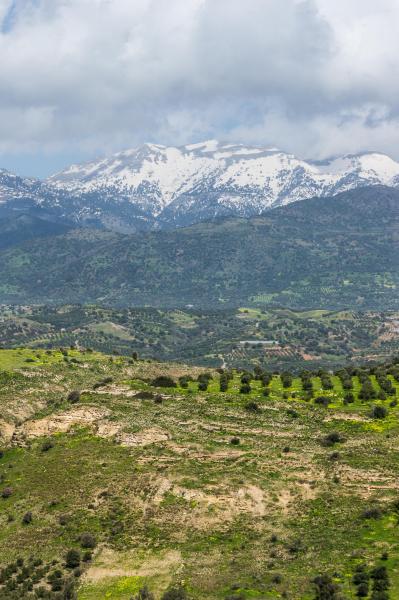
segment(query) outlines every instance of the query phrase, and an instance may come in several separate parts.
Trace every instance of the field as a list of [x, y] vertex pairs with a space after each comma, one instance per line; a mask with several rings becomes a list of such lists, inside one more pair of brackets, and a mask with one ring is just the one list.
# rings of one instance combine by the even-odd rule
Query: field
[[[26, 599], [35, 597], [131, 600], [145, 584], [159, 600], [171, 586], [181, 585], [186, 597], [194, 600], [291, 598], [309, 600], [317, 597], [314, 578], [327, 575], [336, 597], [354, 598], [358, 588], [352, 580], [363, 564], [370, 591], [376, 582], [372, 569], [383, 566], [389, 576], [389, 598], [399, 598], [398, 488], [398, 366], [393, 364], [368, 371], [362, 368], [330, 375], [324, 371], [291, 378], [285, 374], [207, 371], [196, 367], [134, 359], [91, 352], [18, 349], [0, 351], [0, 397], [2, 449], [0, 464], [0, 563], [3, 569], [0, 579], [0, 598]], [[70, 550], [79, 551], [71, 564]], [[222, 381], [227, 381], [227, 391], [220, 391]]]
[[[108, 353], [131, 354], [137, 351], [141, 357], [218, 367], [224, 364], [229, 367], [250, 368], [259, 363], [266, 368], [317, 368], [321, 365], [334, 368], [351, 360], [355, 362], [387, 359], [394, 353], [399, 341], [399, 312], [377, 312], [310, 310], [295, 311], [285, 308], [266, 309], [260, 306], [212, 311], [200, 311], [187, 308], [183, 310], [165, 310], [150, 308], [115, 309], [97, 306], [66, 305], [58, 307], [40, 306], [0, 306], [0, 346], [11, 347], [23, 346], [53, 348], [75, 345]], [[256, 344], [243, 345], [241, 340], [272, 340], [277, 344], [276, 348], [263, 348]]]

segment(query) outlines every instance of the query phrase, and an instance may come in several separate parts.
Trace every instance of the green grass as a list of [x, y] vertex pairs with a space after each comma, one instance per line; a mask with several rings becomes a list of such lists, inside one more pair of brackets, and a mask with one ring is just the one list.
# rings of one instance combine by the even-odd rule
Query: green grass
[[[325, 392], [318, 377], [313, 377], [314, 395], [328, 395], [333, 400], [327, 409], [304, 399], [301, 380], [295, 377], [290, 388], [283, 388], [280, 376], [274, 375], [267, 398], [259, 381], [253, 381], [250, 395], [240, 393], [240, 374], [235, 372], [227, 393], [219, 393], [219, 375], [214, 371], [207, 392], [199, 392], [196, 380], [187, 388], [154, 389], [150, 383], [158, 374], [170, 374], [176, 381], [179, 375], [201, 372], [178, 365], [153, 363], [91, 353], [69, 352], [68, 363], [60, 352], [43, 355], [38, 363], [24, 363], [31, 350], [0, 352], [2, 370], [17, 369], [16, 377], [0, 382], [2, 417], [20, 427], [42, 418], [53, 420], [53, 447], [43, 452], [44, 437], [17, 436], [14, 443], [5, 444], [0, 464], [1, 488], [12, 487], [13, 494], [0, 502], [0, 563], [6, 564], [22, 555], [27, 560], [32, 553], [46, 562], [55, 559], [62, 570], [67, 549], [79, 548], [82, 532], [92, 533], [98, 542], [92, 560], [83, 566], [84, 576], [78, 588], [78, 600], [108, 599], [128, 600], [146, 583], [159, 599], [170, 583], [183, 581], [192, 600], [222, 600], [236, 589], [246, 597], [264, 599], [286, 597], [313, 600], [311, 579], [321, 573], [334, 573], [348, 599], [355, 597], [351, 579], [357, 563], [378, 564], [383, 551], [389, 552], [386, 563], [392, 583], [390, 598], [399, 598], [399, 572], [398, 515], [393, 503], [399, 498], [396, 482], [399, 465], [398, 407], [388, 406], [388, 416], [380, 421], [369, 417], [371, 403], [358, 399], [359, 381], [355, 378], [355, 403], [343, 405], [344, 392], [337, 377], [332, 377], [334, 388]], [[71, 425], [69, 431], [57, 432], [57, 415], [86, 409], [103, 411], [96, 422]], [[71, 406], [65, 399], [70, 389], [85, 389], [79, 404]], [[343, 441], [330, 448], [321, 442], [332, 431], [340, 432]], [[163, 396], [162, 403], [133, 397], [143, 389]], [[376, 505], [382, 507], [381, 519], [363, 519], [364, 510]], [[144, 434], [156, 436], [144, 443], [127, 441]], [[252, 413], [245, 408], [249, 401], [255, 401], [261, 410]], [[22, 517], [29, 510], [34, 517], [29, 525], [22, 525]], [[112, 382], [94, 390], [94, 384], [107, 376]], [[104, 426], [118, 429], [106, 434]], [[168, 435], [157, 439], [158, 432]]]

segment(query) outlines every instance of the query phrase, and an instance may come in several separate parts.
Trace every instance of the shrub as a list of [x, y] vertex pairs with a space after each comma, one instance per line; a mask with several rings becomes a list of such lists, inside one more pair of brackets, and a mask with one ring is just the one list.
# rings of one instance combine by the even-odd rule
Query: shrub
[[29, 511], [25, 513], [22, 519], [22, 523], [26, 525], [30, 524], [32, 522], [33, 518], [32, 512]]
[[68, 402], [72, 403], [76, 403], [79, 402], [80, 398], [80, 393], [78, 390], [74, 390], [70, 392], [67, 397]]
[[162, 594], [161, 600], [188, 600], [188, 597], [186, 592], [183, 587], [179, 586], [168, 589], [163, 595]]
[[208, 380], [200, 380], [198, 383], [198, 390], [201, 391], [207, 391], [208, 387]]
[[350, 393], [345, 394], [343, 402], [345, 403], [343, 404], [349, 404], [354, 403], [355, 399], [353, 393], [349, 392]]
[[134, 600], [155, 600], [155, 599], [154, 595], [150, 592], [147, 586], [144, 586], [144, 587], [140, 589], [138, 593], [134, 598]]
[[251, 391], [251, 387], [249, 383], [242, 383], [240, 387], [240, 393], [245, 394], [249, 394]]
[[151, 382], [151, 386], [157, 387], [161, 387], [172, 388], [177, 387], [177, 385], [175, 381], [170, 377], [165, 375], [161, 375], [157, 377]]
[[11, 487], [7, 487], [3, 489], [1, 493], [2, 498], [6, 499], [10, 497], [13, 493], [13, 489]]
[[326, 407], [330, 404], [331, 400], [329, 397], [323, 396], [318, 396], [314, 401], [315, 403], [323, 406]]
[[326, 575], [321, 575], [323, 576], [316, 577], [313, 581], [316, 587], [316, 600], [339, 600], [340, 596], [340, 590], [337, 584], [335, 584], [330, 576]]
[[83, 554], [82, 561], [86, 563], [86, 562], [90, 562], [92, 559], [92, 553], [89, 551], [88, 551]]
[[281, 374], [281, 380], [283, 387], [284, 388], [288, 388], [292, 386], [292, 375], [289, 373], [285, 372]]
[[378, 419], [382, 419], [386, 417], [388, 413], [387, 409], [384, 406], [380, 405], [375, 405], [372, 409], [371, 414], [372, 418]]
[[240, 443], [240, 439], [237, 437], [233, 437], [232, 439], [231, 437], [230, 444], [235, 445], [239, 445]]
[[379, 519], [383, 516], [383, 512], [380, 507], [376, 506], [372, 507], [370, 507], [364, 510], [362, 514], [362, 518], [365, 519]]
[[53, 445], [55, 445], [53, 440], [45, 440], [42, 445], [41, 448], [42, 452], [46, 452], [55, 446]]
[[154, 398], [154, 394], [152, 392], [143, 390], [135, 394], [135, 399], [141, 399], [143, 400], [148, 399], [152, 399]]
[[365, 598], [368, 596], [369, 592], [369, 586], [367, 582], [361, 582], [357, 588], [356, 595], [359, 598]]
[[78, 550], [74, 549], [70, 549], [67, 553], [66, 555], [66, 559], [65, 563], [67, 568], [72, 569], [74, 569], [80, 565], [81, 557], [80, 553]]
[[325, 446], [332, 446], [336, 444], [337, 443], [341, 443], [345, 440], [344, 439], [339, 432], [333, 431], [328, 434], [323, 438], [322, 443]]
[[254, 412], [252, 413], [260, 412], [260, 409], [258, 405], [255, 401], [250, 401], [245, 404], [245, 410], [249, 412]]
[[85, 549], [94, 549], [96, 546], [96, 538], [90, 533], [83, 533], [80, 538], [81, 547]]

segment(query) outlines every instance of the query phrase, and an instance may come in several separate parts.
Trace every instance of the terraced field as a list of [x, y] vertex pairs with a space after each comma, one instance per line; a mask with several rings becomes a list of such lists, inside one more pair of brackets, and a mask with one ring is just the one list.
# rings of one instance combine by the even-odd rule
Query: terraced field
[[[399, 598], [399, 489], [398, 362], [370, 369], [350, 369], [334, 373], [301, 373], [301, 377], [263, 372], [218, 371], [182, 365], [144, 361], [92, 352], [15, 349], [0, 351], [0, 430], [2, 445], [0, 464], [0, 598], [77, 598], [81, 600], [151, 598], [142, 591], [145, 585], [156, 600], [179, 598], [202, 600], [354, 598]], [[355, 595], [367, 588], [367, 595]]]

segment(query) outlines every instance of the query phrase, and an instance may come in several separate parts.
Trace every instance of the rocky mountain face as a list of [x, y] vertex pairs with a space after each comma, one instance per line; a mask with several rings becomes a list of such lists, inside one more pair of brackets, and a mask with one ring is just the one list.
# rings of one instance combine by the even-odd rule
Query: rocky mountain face
[[152, 144], [121, 152], [109, 157], [87, 163], [74, 165], [42, 182], [18, 177], [5, 171], [0, 171], [0, 217], [15, 211], [32, 211], [49, 219], [62, 220], [85, 226], [105, 228], [126, 233], [140, 230], [161, 229], [179, 227], [224, 216], [253, 217], [273, 208], [308, 198], [333, 196], [341, 192], [364, 186], [382, 185], [394, 187], [399, 186], [399, 164], [385, 154], [371, 153], [344, 156], [320, 162], [303, 160], [274, 148], [251, 147], [240, 144], [223, 144], [215, 140], [178, 147], [169, 147]]

